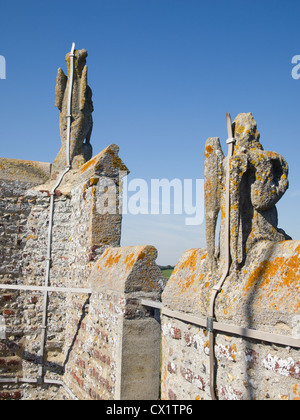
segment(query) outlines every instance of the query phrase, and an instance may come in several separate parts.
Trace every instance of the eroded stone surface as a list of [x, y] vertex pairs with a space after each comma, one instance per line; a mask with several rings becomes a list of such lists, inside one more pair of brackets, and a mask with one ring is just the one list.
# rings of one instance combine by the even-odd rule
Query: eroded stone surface
[[[252, 114], [240, 114], [233, 123], [233, 129], [236, 140], [233, 156], [230, 162], [230, 242], [231, 264], [229, 273], [215, 301], [214, 314], [218, 322], [231, 325], [299, 338], [300, 324], [300, 241], [292, 241], [278, 226], [276, 204], [288, 188], [288, 165], [282, 156], [274, 152], [264, 151], [259, 139], [256, 123]], [[191, 314], [206, 320], [209, 314], [213, 287], [218, 284], [224, 273], [225, 187], [227, 162], [218, 138], [208, 138], [205, 150], [205, 196], [207, 249], [192, 249], [185, 252], [180, 259], [162, 295], [163, 307], [175, 311]], [[216, 363], [216, 385], [218, 398], [227, 400], [276, 399], [299, 399], [300, 382], [299, 349], [262, 343], [218, 332], [215, 345]], [[205, 328], [164, 315], [162, 319], [162, 399], [211, 399], [210, 386], [210, 346], [208, 333]], [[219, 246], [215, 246], [217, 219], [221, 212], [221, 222]]]
[[[234, 268], [238, 270], [243, 266], [248, 251], [258, 242], [263, 240], [278, 241], [291, 239], [283, 230], [278, 228], [278, 218], [276, 204], [288, 189], [288, 166], [284, 158], [279, 153], [264, 151], [259, 139], [260, 135], [257, 130], [257, 125], [251, 113], [247, 114], [239, 114], [233, 124], [233, 131], [236, 139], [233, 156], [230, 162], [230, 233], [231, 257]], [[222, 251], [224, 246], [225, 198], [226, 160], [218, 138], [209, 138], [206, 143], [205, 156], [205, 194], [207, 246], [210, 268], [213, 272], [218, 264], [222, 263]], [[215, 250], [216, 228], [217, 217], [221, 210], [221, 219], [220, 246], [219, 250]]]
[[66, 370], [65, 380], [80, 399], [98, 399], [132, 400], [149, 399], [156, 400], [159, 395], [160, 343], [160, 325], [147, 308], [141, 305], [141, 299], [150, 299], [159, 300], [165, 283], [165, 279], [155, 261], [157, 257], [157, 250], [152, 246], [133, 246], [135, 247], [108, 248], [96, 263], [91, 273], [89, 281], [93, 291], [89, 304], [89, 312], [77, 335], [77, 339], [72, 351]]
[[[92, 99], [92, 91], [87, 82], [87, 67], [86, 63], [87, 51], [83, 50], [75, 50], [74, 65], [74, 79], [72, 91], [72, 105], [71, 112], [72, 118], [70, 144], [70, 161], [73, 169], [78, 169], [86, 162], [92, 158], [92, 148], [90, 141], [93, 125], [92, 113], [94, 109]], [[55, 105], [60, 111], [60, 130], [62, 146], [53, 164], [55, 170], [60, 171], [66, 168], [67, 164], [66, 152], [67, 136], [68, 97], [70, 86], [70, 52], [66, 56], [66, 60], [68, 68], [68, 76], [66, 76], [60, 67], [58, 70], [56, 85], [56, 100]]]

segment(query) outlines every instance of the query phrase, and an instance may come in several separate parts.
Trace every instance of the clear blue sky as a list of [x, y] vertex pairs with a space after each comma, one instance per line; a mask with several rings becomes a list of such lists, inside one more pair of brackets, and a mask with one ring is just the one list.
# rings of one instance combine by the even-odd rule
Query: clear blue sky
[[[224, 141], [226, 137], [225, 113], [229, 110], [234, 118], [239, 112], [252, 112], [258, 124], [264, 149], [280, 152], [287, 160], [290, 167], [290, 189], [279, 204], [279, 225], [296, 239], [300, 239], [300, 225], [298, 221], [300, 202], [300, 166], [299, 162], [300, 126], [300, 81], [292, 78], [292, 57], [300, 53], [300, 0], [217, 0], [213, 1], [191, 0], [17, 0], [1, 0], [0, 55], [5, 56], [7, 64], [7, 80], [0, 80], [1, 142], [1, 156], [42, 161], [53, 161], [60, 147], [58, 110], [54, 108], [56, 71], [58, 67], [66, 68], [64, 58], [74, 40], [78, 49], [88, 49], [89, 83], [92, 88], [95, 108], [92, 141], [95, 155], [112, 142], [120, 145], [120, 156], [132, 172], [128, 180], [135, 178], [200, 179], [204, 177], [204, 147], [207, 137], [218, 136]], [[185, 249], [205, 246], [204, 226], [184, 226], [183, 217], [175, 215], [165, 216], [124, 216], [122, 245], [153, 244], [158, 248], [160, 264], [175, 264]]]

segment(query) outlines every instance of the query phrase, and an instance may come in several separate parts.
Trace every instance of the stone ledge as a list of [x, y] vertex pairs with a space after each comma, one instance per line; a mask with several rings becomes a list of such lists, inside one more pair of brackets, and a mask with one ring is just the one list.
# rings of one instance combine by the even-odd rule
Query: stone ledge
[[107, 147], [101, 152], [83, 165], [79, 171], [79, 176], [82, 178], [88, 178], [94, 174], [100, 174], [105, 173], [106, 176], [114, 176], [118, 175], [120, 171], [124, 172], [129, 173], [128, 169], [121, 159], [118, 156], [119, 150], [119, 146], [115, 144], [112, 144]]
[[31, 183], [37, 185], [42, 183], [46, 181], [50, 178], [51, 174], [51, 163], [38, 162], [32, 161], [4, 158], [0, 158], [0, 179], [10, 181], [26, 183]]
[[[119, 149], [119, 145], [111, 144], [98, 154], [86, 163], [79, 169], [71, 169], [65, 176], [60, 184], [59, 189], [63, 194], [67, 195], [77, 186], [83, 183], [88, 182], [95, 177], [117, 178], [121, 179], [130, 173], [126, 166], [118, 155]], [[52, 190], [59, 176], [63, 171], [52, 171], [51, 178], [48, 178], [44, 184], [38, 186], [37, 190]]]
[[[245, 265], [238, 275], [232, 272], [224, 284], [223, 290], [219, 295], [216, 302], [216, 314], [218, 321], [266, 331], [286, 335], [292, 335], [295, 323], [300, 316], [300, 241], [284, 241], [279, 243], [267, 241], [262, 241], [256, 245], [248, 255]], [[179, 261], [171, 277], [168, 282], [162, 297], [164, 307], [204, 317], [208, 316], [208, 311], [212, 288], [222, 276], [222, 268], [212, 274], [207, 269], [207, 254], [205, 249], [193, 249], [185, 252]]]
[[154, 246], [147, 245], [143, 246], [139, 246], [108, 248], [100, 258], [96, 264], [90, 276], [90, 284], [94, 290], [98, 290], [102, 288], [106, 288], [125, 293], [135, 292], [146, 292], [157, 293], [158, 299], [163, 289], [165, 279], [155, 261], [157, 257], [157, 251]]

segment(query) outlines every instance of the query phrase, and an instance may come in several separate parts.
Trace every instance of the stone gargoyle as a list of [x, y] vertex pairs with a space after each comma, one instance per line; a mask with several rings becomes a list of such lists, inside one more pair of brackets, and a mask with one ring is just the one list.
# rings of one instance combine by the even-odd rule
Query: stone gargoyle
[[[282, 229], [278, 229], [278, 217], [276, 205], [288, 188], [288, 165], [284, 158], [278, 153], [265, 151], [260, 142], [260, 135], [257, 129], [257, 125], [251, 113], [238, 115], [232, 126], [235, 140], [233, 156], [230, 162], [230, 251], [232, 263], [235, 270], [239, 270], [243, 266], [248, 252], [258, 241], [267, 240], [276, 242], [291, 239]], [[226, 161], [219, 138], [209, 138], [206, 143], [205, 156], [205, 188], [206, 234], [209, 269], [215, 271], [223, 259], [222, 253], [224, 238]], [[221, 210], [220, 246], [216, 247], [216, 229], [218, 217]]]
[[[91, 159], [93, 153], [90, 141], [93, 125], [92, 113], [94, 109], [92, 99], [92, 91], [87, 82], [87, 64], [86, 66], [87, 50], [74, 50], [74, 77], [72, 91], [72, 111], [70, 143], [70, 162], [73, 169], [77, 169]], [[59, 67], [56, 82], [56, 100], [55, 105], [60, 111], [60, 132], [62, 145], [60, 150], [53, 163], [54, 170], [59, 171], [65, 169], [67, 164], [66, 151], [67, 134], [68, 96], [70, 85], [70, 52], [66, 56], [66, 60], [68, 68], [68, 76], [66, 76], [63, 70]]]

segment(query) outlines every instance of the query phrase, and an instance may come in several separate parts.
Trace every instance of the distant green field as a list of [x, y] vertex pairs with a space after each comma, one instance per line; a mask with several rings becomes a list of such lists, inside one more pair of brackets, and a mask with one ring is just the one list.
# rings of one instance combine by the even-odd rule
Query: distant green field
[[168, 279], [169, 279], [171, 275], [174, 270], [174, 267], [170, 266], [160, 266], [160, 268], [164, 276]]

